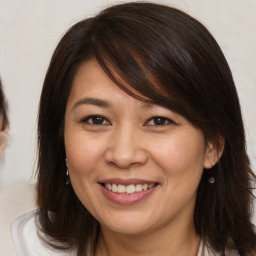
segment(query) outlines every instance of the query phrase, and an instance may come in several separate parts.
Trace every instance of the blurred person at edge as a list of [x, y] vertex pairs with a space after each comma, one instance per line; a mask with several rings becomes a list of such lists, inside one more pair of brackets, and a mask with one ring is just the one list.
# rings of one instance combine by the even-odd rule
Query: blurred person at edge
[[[20, 181], [18, 182], [12, 183], [7, 186], [0, 186], [0, 256], [11, 256], [15, 254], [15, 250], [10, 230], [11, 223], [19, 216], [31, 211], [31, 210], [36, 208], [35, 197], [35, 185], [25, 181]], [[9, 121], [7, 111], [7, 101], [6, 101], [2, 84], [1, 79], [0, 80], [0, 167], [4, 166], [4, 153], [6, 146], [10, 144], [9, 127]]]
[[39, 209], [16, 220], [12, 230], [18, 255], [132, 256], [144, 255], [151, 256], [236, 256], [256, 256], [256, 235], [251, 220], [252, 190], [255, 180], [246, 151], [245, 136], [239, 101], [229, 66], [218, 44], [209, 32], [200, 22], [183, 12], [171, 7], [150, 3], [126, 3], [107, 8], [94, 17], [83, 20], [72, 26], [62, 38], [55, 51], [45, 78], [40, 103], [38, 126], [38, 139], [39, 145], [37, 195]]
[[5, 97], [2, 86], [1, 77], [0, 80], [0, 161], [2, 160], [3, 154], [6, 144], [8, 132], [8, 125], [7, 108], [7, 104], [5, 98]]

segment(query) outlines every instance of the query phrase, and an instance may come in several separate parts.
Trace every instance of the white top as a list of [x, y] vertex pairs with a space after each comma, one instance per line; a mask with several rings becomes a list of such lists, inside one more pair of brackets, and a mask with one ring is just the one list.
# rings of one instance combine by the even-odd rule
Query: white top
[[34, 184], [30, 184], [27, 182], [24, 181], [12, 184], [6, 187], [0, 187], [0, 256], [14, 256], [16, 255], [13, 241], [10, 230], [10, 226], [17, 217], [22, 215], [35, 209], [36, 209], [36, 193]]
[[[46, 247], [41, 241], [37, 233], [36, 223], [35, 216], [36, 211], [34, 211], [21, 216], [17, 219], [16, 219], [12, 225], [11, 230], [16, 250], [17, 256], [75, 256], [75, 252], [71, 252], [55, 251]], [[220, 254], [215, 252], [205, 247], [201, 241], [199, 248], [197, 256], [220, 256]], [[240, 256], [234, 251], [232, 252], [226, 252], [225, 256]]]
[[14, 221], [11, 227], [11, 231], [16, 251], [16, 256], [75, 256], [75, 254], [70, 252], [56, 251], [46, 247], [41, 241], [38, 235], [37, 231], [36, 222], [36, 218], [35, 216], [36, 210], [19, 217]]

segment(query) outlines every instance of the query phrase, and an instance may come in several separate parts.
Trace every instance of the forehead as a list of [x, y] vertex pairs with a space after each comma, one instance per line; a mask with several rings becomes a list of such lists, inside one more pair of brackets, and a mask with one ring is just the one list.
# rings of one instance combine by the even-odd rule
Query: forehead
[[[116, 90], [118, 90], [116, 85], [114, 83], [106, 74], [96, 60], [93, 59], [88, 61], [84, 62], [79, 66], [77, 71], [74, 77], [69, 98], [79, 98], [84, 96], [82, 95], [87, 95], [87, 96], [91, 94], [101, 98], [108, 98], [111, 96], [111, 92], [115, 91], [115, 94], [117, 94]], [[120, 92], [121, 94], [121, 89]]]
[[81, 63], [76, 72], [73, 80], [70, 93], [69, 98], [73, 98], [82, 97], [82, 94], [92, 94], [102, 98], [108, 98], [113, 97], [113, 92], [117, 98], [119, 94], [121, 97], [126, 96], [130, 96], [143, 102], [145, 106], [149, 107], [154, 102], [139, 92], [129, 85], [124, 81], [113, 70], [113, 74], [118, 83], [113, 82], [102, 68], [99, 63], [95, 59], [91, 59], [91, 60]]

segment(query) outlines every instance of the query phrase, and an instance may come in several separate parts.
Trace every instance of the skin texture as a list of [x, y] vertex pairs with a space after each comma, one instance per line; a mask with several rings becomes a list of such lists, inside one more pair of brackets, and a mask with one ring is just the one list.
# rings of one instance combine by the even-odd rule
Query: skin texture
[[[192, 126], [186, 119], [170, 110], [160, 106], [147, 104], [128, 95], [114, 84], [107, 76], [95, 60], [91, 60], [82, 64], [76, 73], [66, 107], [64, 138], [71, 182], [76, 194], [83, 204], [99, 222], [101, 226], [97, 255], [196, 255], [200, 239], [195, 233], [193, 221], [193, 215], [197, 188], [204, 168], [210, 168], [216, 160], [216, 150], [211, 143], [206, 142], [201, 131]], [[157, 184], [149, 195], [135, 203], [123, 204], [117, 203], [111, 200], [102, 192], [106, 189], [99, 183], [108, 179], [120, 179], [129, 183], [129, 179], [136, 179]], [[100, 118], [89, 118], [93, 115]]]

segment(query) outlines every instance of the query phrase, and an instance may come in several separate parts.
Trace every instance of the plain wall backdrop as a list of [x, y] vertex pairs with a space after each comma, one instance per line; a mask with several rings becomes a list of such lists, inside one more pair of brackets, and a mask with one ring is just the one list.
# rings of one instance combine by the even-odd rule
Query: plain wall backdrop
[[[21, 181], [31, 181], [31, 176], [35, 169], [36, 153], [36, 128], [38, 104], [44, 77], [53, 51], [65, 31], [72, 25], [81, 19], [95, 14], [104, 7], [108, 6], [118, 1], [90, 0], [0, 0], [0, 72], [6, 95], [9, 103], [10, 133], [8, 145], [5, 152], [4, 160], [0, 168], [0, 186], [6, 186]], [[256, 52], [256, 0], [168, 0], [156, 2], [171, 5], [180, 8], [198, 19], [210, 30], [220, 45], [230, 65], [239, 94], [244, 117], [248, 144], [248, 152], [255, 171], [256, 161]]]

